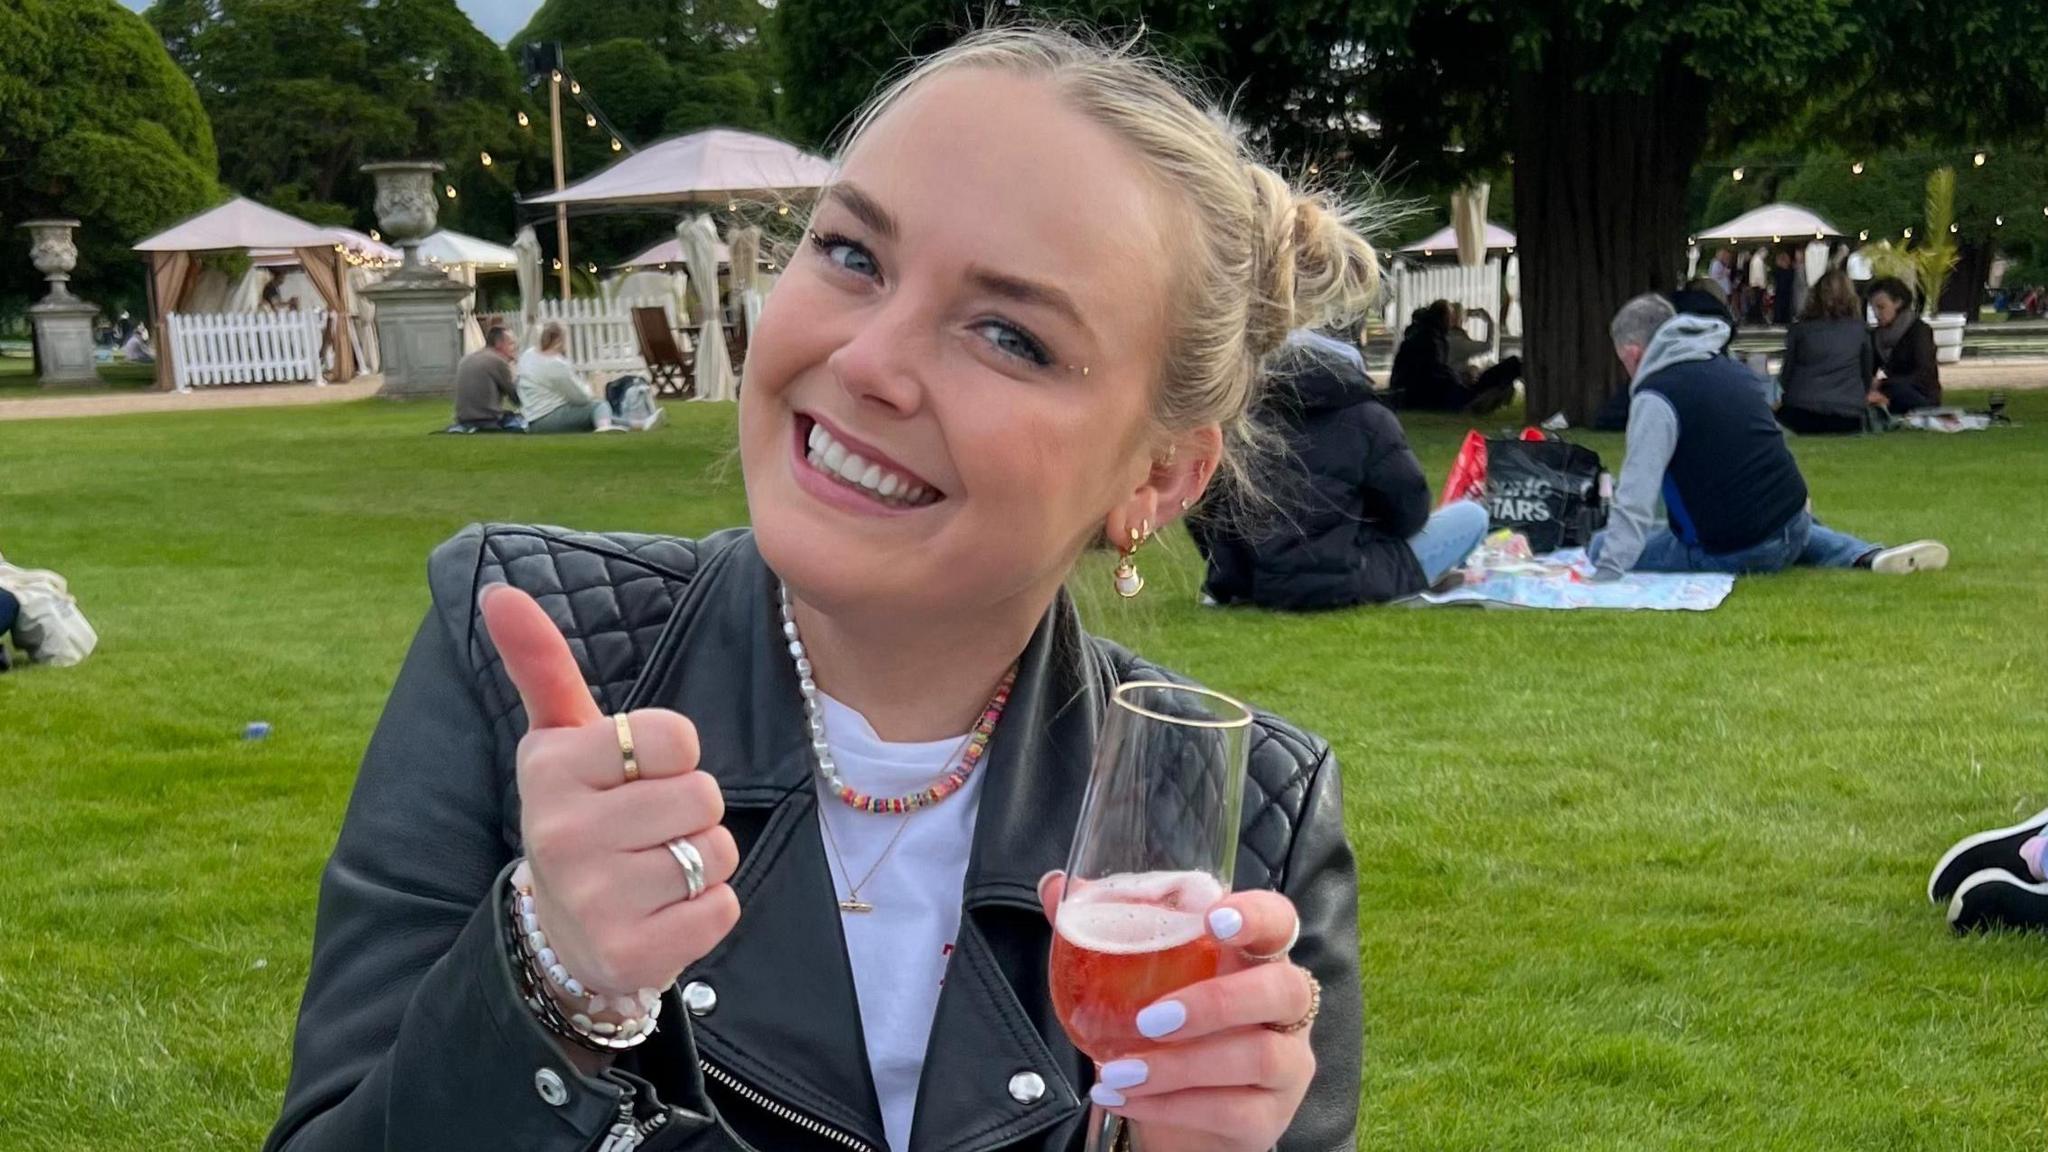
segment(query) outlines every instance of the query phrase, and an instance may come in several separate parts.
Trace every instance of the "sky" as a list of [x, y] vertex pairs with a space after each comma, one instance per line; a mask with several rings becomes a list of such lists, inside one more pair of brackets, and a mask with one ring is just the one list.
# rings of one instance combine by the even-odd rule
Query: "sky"
[[[459, 5], [487, 36], [502, 44], [521, 29], [539, 6], [541, 0], [458, 0]], [[139, 11], [148, 8], [154, 0], [122, 0], [129, 8]]]

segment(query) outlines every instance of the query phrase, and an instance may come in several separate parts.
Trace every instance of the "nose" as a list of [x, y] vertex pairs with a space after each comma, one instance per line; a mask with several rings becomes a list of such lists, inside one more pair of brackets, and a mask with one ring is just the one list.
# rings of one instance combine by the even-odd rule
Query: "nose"
[[827, 362], [843, 392], [859, 406], [878, 406], [890, 414], [902, 416], [914, 413], [921, 407], [925, 393], [924, 373], [933, 362], [930, 315], [911, 295], [899, 292], [860, 318], [853, 335], [830, 355]]

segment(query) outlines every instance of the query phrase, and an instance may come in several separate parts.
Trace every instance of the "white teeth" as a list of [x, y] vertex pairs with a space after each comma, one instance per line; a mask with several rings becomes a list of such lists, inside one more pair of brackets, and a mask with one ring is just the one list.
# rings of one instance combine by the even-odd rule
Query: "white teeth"
[[847, 450], [820, 424], [814, 423], [807, 439], [807, 459], [812, 466], [837, 478], [850, 485], [857, 486], [892, 504], [908, 507], [919, 507], [937, 499], [931, 490]]

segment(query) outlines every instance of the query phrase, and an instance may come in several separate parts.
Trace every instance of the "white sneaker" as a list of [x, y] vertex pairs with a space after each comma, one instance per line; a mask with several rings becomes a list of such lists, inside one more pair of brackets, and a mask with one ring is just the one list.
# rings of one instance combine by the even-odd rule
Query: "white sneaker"
[[1949, 560], [1949, 549], [1939, 541], [1921, 540], [1879, 551], [1871, 560], [1871, 571], [1885, 574], [1904, 574], [1920, 571], [1937, 571], [1945, 568]]
[[614, 422], [607, 421], [595, 424], [593, 431], [599, 433], [622, 433], [628, 430]]
[[650, 415], [632, 424], [634, 431], [649, 431], [664, 422], [666, 415], [666, 410], [657, 406]]

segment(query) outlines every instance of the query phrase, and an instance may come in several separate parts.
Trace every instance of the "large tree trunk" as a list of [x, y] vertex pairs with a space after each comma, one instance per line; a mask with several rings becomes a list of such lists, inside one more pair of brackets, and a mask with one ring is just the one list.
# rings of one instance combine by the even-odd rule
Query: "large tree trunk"
[[1523, 350], [1530, 419], [1540, 420], [1561, 411], [1577, 426], [1587, 423], [1623, 377], [1607, 333], [1610, 320], [1625, 300], [1641, 292], [1673, 289], [1682, 273], [1687, 228], [1684, 205], [1687, 182], [1706, 140], [1708, 116], [1704, 84], [1673, 59], [1662, 66], [1646, 93], [1597, 93], [1580, 90], [1578, 81], [1605, 50], [1566, 42], [1554, 42], [1541, 71], [1513, 77], [1514, 199], [1524, 318]]
[[1995, 255], [1994, 245], [1970, 241], [1959, 244], [1957, 261], [1938, 301], [1929, 302], [1929, 307], [1942, 312], [1963, 313], [1972, 324], [1976, 322], [1984, 303], [1991, 265]]

